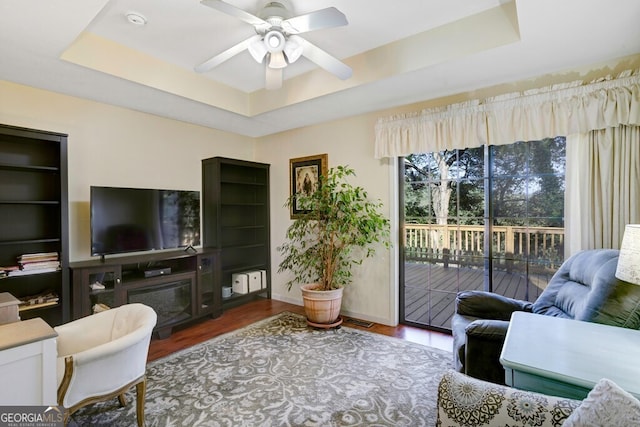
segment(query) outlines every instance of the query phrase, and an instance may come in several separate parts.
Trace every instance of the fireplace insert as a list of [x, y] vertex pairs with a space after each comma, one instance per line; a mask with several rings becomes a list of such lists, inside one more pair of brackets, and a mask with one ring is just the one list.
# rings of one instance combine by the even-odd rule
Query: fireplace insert
[[156, 312], [158, 318], [156, 329], [160, 329], [193, 318], [193, 284], [192, 280], [187, 278], [182, 280], [134, 289], [127, 290], [127, 299], [129, 303], [141, 303], [152, 307]]

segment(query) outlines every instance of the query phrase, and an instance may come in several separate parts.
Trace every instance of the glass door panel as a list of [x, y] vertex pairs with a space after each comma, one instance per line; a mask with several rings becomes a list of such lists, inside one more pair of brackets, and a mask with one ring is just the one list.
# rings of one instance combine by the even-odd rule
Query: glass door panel
[[401, 159], [401, 210], [402, 262], [400, 302], [400, 322], [435, 329], [450, 330], [456, 293], [463, 290], [485, 290], [513, 298], [535, 301], [564, 259], [564, 182], [565, 154], [564, 137], [480, 148], [411, 155]]

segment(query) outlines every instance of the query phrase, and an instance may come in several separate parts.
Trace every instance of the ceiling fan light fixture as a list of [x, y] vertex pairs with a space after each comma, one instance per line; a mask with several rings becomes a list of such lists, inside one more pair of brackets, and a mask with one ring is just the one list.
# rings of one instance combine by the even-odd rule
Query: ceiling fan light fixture
[[274, 69], [278, 69], [285, 68], [287, 65], [283, 52], [271, 52], [268, 67]]
[[249, 44], [248, 49], [249, 52], [256, 62], [261, 63], [263, 62], [264, 58], [268, 52], [266, 47], [262, 40], [259, 39]]
[[289, 63], [293, 63], [299, 59], [303, 52], [303, 47], [298, 43], [290, 39], [286, 41], [284, 48], [284, 52]]
[[270, 90], [279, 90], [282, 86], [282, 69], [274, 69], [269, 67], [265, 67], [266, 72], [265, 77], [265, 89]]
[[282, 52], [286, 41], [284, 36], [281, 32], [276, 30], [273, 30], [266, 33], [264, 37], [264, 44], [266, 48], [269, 52]]

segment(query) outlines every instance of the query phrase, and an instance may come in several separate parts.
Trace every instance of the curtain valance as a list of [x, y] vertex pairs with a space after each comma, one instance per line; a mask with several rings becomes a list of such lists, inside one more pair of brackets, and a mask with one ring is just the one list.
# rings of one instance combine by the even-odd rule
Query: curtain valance
[[428, 152], [476, 147], [486, 144], [495, 145], [507, 144], [524, 140], [537, 140], [547, 137], [580, 133], [622, 125], [640, 125], [640, 70], [626, 72], [614, 79], [608, 78], [586, 84], [577, 82], [457, 104], [379, 119], [375, 127], [375, 158], [403, 156], [413, 153]]

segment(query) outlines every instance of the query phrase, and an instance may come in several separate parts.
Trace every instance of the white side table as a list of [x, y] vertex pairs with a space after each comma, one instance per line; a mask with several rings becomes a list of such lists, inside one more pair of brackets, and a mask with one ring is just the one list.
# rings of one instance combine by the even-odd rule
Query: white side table
[[42, 318], [35, 318], [24, 321], [0, 325], [0, 378], [2, 378], [2, 387], [0, 387], [0, 405], [57, 406], [57, 386], [56, 365], [57, 351], [56, 340], [57, 334]]
[[505, 378], [507, 384], [516, 388], [569, 398], [583, 399], [598, 381], [603, 378], [608, 378], [636, 397], [640, 399], [640, 331], [605, 325], [516, 311], [512, 316], [500, 360], [505, 369]]

